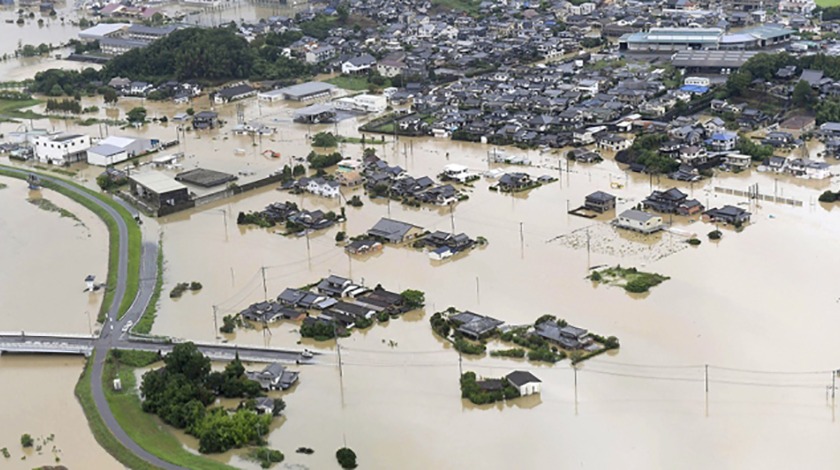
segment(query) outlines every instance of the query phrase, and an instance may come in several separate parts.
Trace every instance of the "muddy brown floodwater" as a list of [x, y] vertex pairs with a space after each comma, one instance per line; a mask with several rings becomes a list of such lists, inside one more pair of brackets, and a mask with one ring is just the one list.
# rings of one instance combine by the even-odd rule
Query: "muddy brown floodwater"
[[[0, 448], [6, 447], [10, 454], [9, 460], [0, 456], [3, 469], [20, 470], [36, 468], [46, 465], [63, 465], [72, 469], [119, 469], [123, 467], [98, 445], [90, 431], [84, 414], [74, 395], [74, 387], [84, 366], [84, 359], [76, 357], [52, 357], [18, 356], [5, 354], [0, 357], [0, 398], [3, 424], [0, 428]], [[29, 433], [42, 448], [35, 447], [24, 450], [19, 443], [23, 433]]]
[[[332, 273], [397, 291], [412, 287], [426, 292], [427, 309], [341, 340], [342, 364], [340, 370], [334, 343], [301, 342], [324, 353], [317, 365], [302, 367], [299, 386], [285, 396], [288, 416], [269, 436], [270, 445], [285, 452], [288, 463], [319, 469], [334, 466], [334, 450], [346, 444], [357, 452], [363, 468], [501, 468], [556, 465], [583, 467], [629, 464], [633, 468], [789, 468], [806, 464], [832, 468], [840, 457], [836, 443], [840, 433], [829, 391], [840, 348], [835, 336], [840, 326], [840, 293], [834, 271], [840, 261], [838, 208], [816, 202], [817, 195], [836, 181], [806, 181], [751, 171], [739, 174], [718, 174], [711, 180], [691, 185], [626, 173], [610, 158], [598, 165], [558, 164], [561, 153], [509, 150], [530, 157], [540, 168], [487, 165], [487, 146], [428, 139], [388, 139], [378, 154], [416, 176], [434, 176], [448, 163], [460, 163], [478, 171], [494, 167], [560, 176], [561, 180], [514, 197], [488, 191], [489, 181], [481, 179], [454, 209], [406, 208], [395, 202], [371, 201], [358, 190], [342, 190], [345, 198], [361, 194], [364, 208], [346, 207], [348, 222], [306, 238], [280, 236], [275, 230], [236, 226], [236, 214], [288, 199], [307, 209], [340, 210], [343, 201], [280, 193], [271, 187], [159, 219], [165, 258], [164, 291], [153, 333], [198, 340], [300, 347], [296, 323], [277, 323], [268, 331], [244, 330], [216, 339], [214, 305], [219, 319], [291, 287], [306, 285]], [[595, 332], [620, 338], [621, 350], [583, 363], [575, 375], [567, 360], [549, 368], [518, 360], [465, 358], [461, 367], [485, 376], [501, 376], [515, 369], [531, 369], [543, 382], [542, 395], [495, 406], [476, 407], [462, 402], [458, 388], [459, 356], [430, 332], [429, 315], [450, 306], [473, 310], [515, 324], [530, 323], [547, 312]], [[685, 238], [665, 232], [648, 240], [610, 232], [607, 216], [590, 220], [568, 215], [565, 210], [582, 204], [585, 195], [599, 188], [619, 196], [618, 211], [632, 207], [653, 189], [666, 189], [674, 184], [709, 207], [736, 204], [753, 212], [752, 223], [739, 233], [724, 227], [722, 240], [710, 243], [705, 235], [716, 227], [693, 218], [674, 217], [674, 227], [702, 239], [701, 246], [675, 249]], [[310, 128], [289, 122], [294, 106], [245, 104], [246, 120], [261, 117], [279, 132], [260, 141], [222, 131], [188, 135], [181, 147], [189, 156], [183, 168], [199, 166], [231, 172], [244, 168], [265, 173], [309, 152], [305, 134], [327, 129], [354, 137], [357, 120]], [[391, 246], [368, 258], [350, 258], [334, 243], [339, 229], [356, 236], [388, 215], [433, 230], [454, 230], [488, 238], [490, 245], [453, 260], [435, 264], [421, 251]], [[589, 266], [619, 264], [661, 273], [672, 278], [642, 297], [585, 280]], [[752, 201], [716, 191], [716, 187], [741, 190], [758, 183], [760, 192], [802, 201], [801, 207]], [[119, 132], [168, 139], [177, 135], [172, 123]], [[177, 282], [200, 281], [205, 289], [173, 301], [166, 294]], [[560, 240], [589, 226], [598, 237], [589, 247]], [[99, 170], [76, 166], [78, 180], [90, 186]], [[234, 465], [252, 467], [234, 453], [217, 457]], [[360, 145], [344, 144], [340, 150], [353, 157], [361, 155]], [[216, 107], [230, 121], [235, 123], [235, 106]], [[260, 156], [265, 148], [281, 152], [280, 162]], [[165, 105], [155, 112], [169, 115], [187, 108]], [[293, 453], [300, 445], [316, 449], [312, 457]], [[603, 249], [610, 237], [620, 242], [617, 249]], [[121, 113], [137, 103], [120, 100]], [[65, 123], [41, 121], [43, 127]]]

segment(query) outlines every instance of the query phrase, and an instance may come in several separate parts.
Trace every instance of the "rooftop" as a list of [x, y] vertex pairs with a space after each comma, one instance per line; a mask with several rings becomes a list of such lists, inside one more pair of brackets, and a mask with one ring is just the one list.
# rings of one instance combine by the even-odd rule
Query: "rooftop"
[[150, 172], [131, 174], [129, 178], [137, 183], [155, 193], [161, 194], [182, 189], [186, 189], [186, 186], [176, 181], [172, 178], [162, 173], [155, 171]]

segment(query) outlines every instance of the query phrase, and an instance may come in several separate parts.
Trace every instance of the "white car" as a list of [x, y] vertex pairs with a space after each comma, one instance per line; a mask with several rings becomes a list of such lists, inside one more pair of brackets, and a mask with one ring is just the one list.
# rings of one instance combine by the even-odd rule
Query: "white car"
[[123, 334], [124, 333], [128, 332], [133, 325], [133, 323], [132, 321], [128, 321], [124, 326], [122, 329]]

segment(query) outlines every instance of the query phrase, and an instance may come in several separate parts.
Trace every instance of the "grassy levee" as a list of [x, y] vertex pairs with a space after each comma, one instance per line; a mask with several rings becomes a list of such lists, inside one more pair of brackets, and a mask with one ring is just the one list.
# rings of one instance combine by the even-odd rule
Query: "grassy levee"
[[87, 362], [83, 372], [75, 388], [75, 394], [82, 407], [92, 433], [99, 445], [123, 465], [134, 470], [153, 470], [157, 468], [138, 457], [119, 442], [106, 426], [95, 406], [92, 394], [91, 386], [90, 367], [94, 358], [90, 357]]
[[[109, 233], [109, 259], [108, 263], [107, 286], [97, 319], [98, 323], [104, 323], [108, 308], [112, 302], [117, 283], [119, 256], [119, 234], [117, 224], [104, 209], [91, 201], [48, 180], [42, 178], [41, 185], [46, 188], [53, 190], [77, 202], [98, 216], [105, 223]], [[136, 297], [139, 285], [139, 276], [142, 236], [139, 228], [125, 208], [112, 199], [68, 180], [62, 179], [64, 183], [72, 185], [105, 203], [112, 207], [125, 221], [128, 231], [128, 264], [127, 281], [125, 295], [120, 304], [118, 318], [122, 317]], [[22, 175], [9, 171], [12, 167], [0, 166], [0, 175], [21, 179], [26, 178]], [[44, 174], [20, 169], [29, 173]], [[51, 178], [60, 179], [50, 174]]]

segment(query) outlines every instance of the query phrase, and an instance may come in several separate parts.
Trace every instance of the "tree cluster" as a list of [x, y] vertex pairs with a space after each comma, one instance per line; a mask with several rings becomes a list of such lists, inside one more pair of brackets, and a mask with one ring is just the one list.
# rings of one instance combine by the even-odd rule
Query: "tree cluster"
[[268, 431], [271, 416], [259, 416], [254, 411], [243, 409], [231, 414], [221, 408], [206, 410], [218, 395], [230, 398], [258, 396], [261, 392], [259, 384], [246, 378], [244, 367], [238, 357], [226, 366], [224, 371], [211, 372], [210, 360], [201, 353], [193, 343], [176, 344], [171, 353], [164, 357], [164, 367], [147, 372], [143, 377], [141, 388], [144, 397], [143, 406], [144, 411], [156, 414], [165, 422], [198, 437], [200, 452], [222, 452], [229, 449], [259, 442]]
[[73, 114], [81, 114], [83, 110], [81, 105], [79, 101], [73, 100], [64, 99], [60, 100], [48, 99], [46, 103], [46, 111], [51, 112], [60, 111]]
[[772, 146], [759, 144], [747, 137], [741, 137], [736, 144], [736, 150], [745, 155], [749, 155], [753, 161], [762, 161], [774, 155], [774, 150]]
[[338, 152], [334, 152], [330, 154], [319, 154], [313, 151], [306, 157], [307, 161], [312, 169], [324, 169], [335, 165], [343, 159], [342, 155]]
[[460, 382], [462, 397], [468, 399], [473, 403], [479, 405], [515, 398], [520, 396], [518, 390], [512, 386], [506, 381], [503, 380], [503, 385], [501, 390], [495, 390], [491, 391], [483, 390], [478, 383], [475, 372], [466, 372], [460, 377]]
[[330, 132], [319, 132], [313, 136], [312, 141], [312, 146], [317, 147], [336, 147], [338, 143], [338, 138]]

